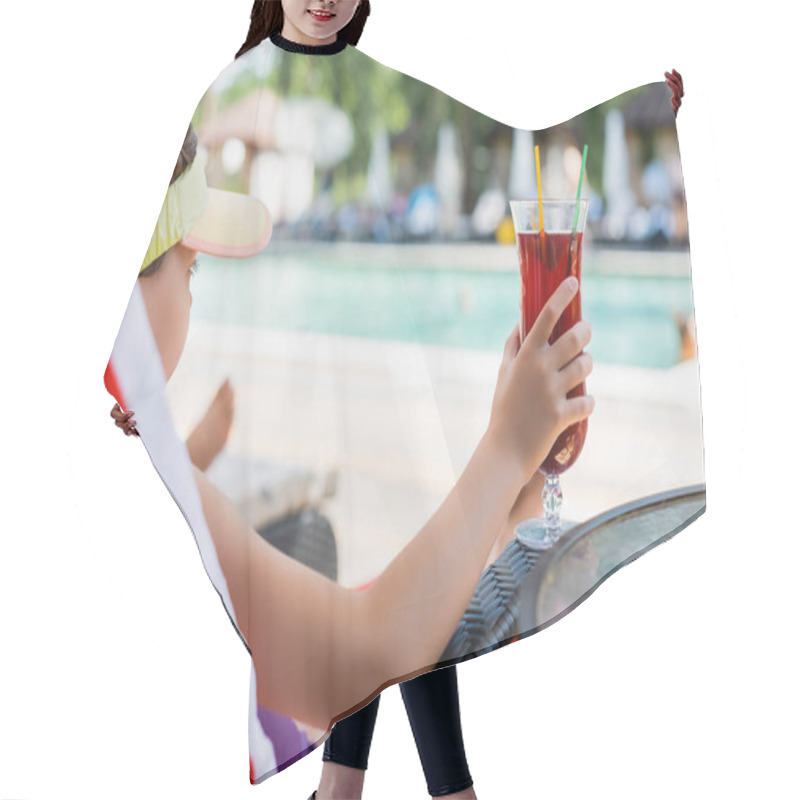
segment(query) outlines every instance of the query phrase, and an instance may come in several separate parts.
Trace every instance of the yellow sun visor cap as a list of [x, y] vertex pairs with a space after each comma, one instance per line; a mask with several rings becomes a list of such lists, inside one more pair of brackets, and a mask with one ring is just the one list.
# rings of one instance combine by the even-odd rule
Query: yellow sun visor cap
[[272, 231], [272, 220], [266, 207], [260, 200], [248, 195], [209, 188], [206, 209], [182, 239], [183, 244], [192, 249], [215, 256], [231, 258], [242, 258], [252, 256], [262, 251], [269, 241]]
[[169, 187], [146, 254], [141, 266], [140, 272], [171, 247], [180, 242], [195, 250], [220, 257], [241, 258], [257, 254], [268, 244], [272, 231], [272, 222], [267, 208], [261, 201], [248, 195], [208, 188], [205, 174], [206, 154], [200, 151], [194, 161], [178, 179]]

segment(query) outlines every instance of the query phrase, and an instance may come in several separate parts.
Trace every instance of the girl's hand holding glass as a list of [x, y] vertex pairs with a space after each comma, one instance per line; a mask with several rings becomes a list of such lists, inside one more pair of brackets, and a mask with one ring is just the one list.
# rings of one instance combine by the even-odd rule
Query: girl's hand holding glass
[[594, 399], [589, 395], [567, 398], [567, 392], [585, 380], [592, 368], [591, 355], [581, 352], [590, 340], [591, 330], [586, 320], [578, 322], [551, 345], [547, 342], [558, 320], [577, 292], [579, 283], [573, 276], [563, 282], [544, 306], [525, 341], [520, 344], [520, 333], [518, 325], [507, 339], [496, 387], [489, 424], [488, 433], [518, 467], [526, 483], [541, 465], [559, 434], [570, 425], [588, 417], [594, 408]]

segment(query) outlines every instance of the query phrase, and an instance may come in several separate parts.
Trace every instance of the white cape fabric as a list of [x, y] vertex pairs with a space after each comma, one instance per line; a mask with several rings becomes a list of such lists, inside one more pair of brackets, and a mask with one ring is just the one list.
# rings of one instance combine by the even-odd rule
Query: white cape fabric
[[[353, 590], [370, 583], [430, 517], [453, 486], [487, 424], [503, 343], [520, 312], [520, 277], [509, 199], [536, 198], [534, 143], [541, 150], [543, 195], [574, 200], [584, 143], [590, 146], [582, 195], [590, 201], [582, 264], [583, 316], [592, 322], [595, 369], [587, 384], [597, 403], [580, 460], [562, 476], [565, 517], [579, 522], [640, 497], [703, 483], [703, 451], [686, 211], [674, 116], [665, 84], [642, 86], [549, 129], [533, 132], [511, 128], [410, 77], [381, 65], [351, 46], [329, 55], [289, 51], [277, 40], [266, 40], [224, 69], [199, 102], [192, 121], [206, 155], [209, 186], [251, 194], [265, 202], [275, 224], [272, 239], [261, 255], [242, 260], [199, 257], [188, 338], [179, 366], [167, 385], [138, 281], [114, 346], [105, 384], [124, 407], [134, 410], [142, 442], [195, 536], [202, 562], [234, 625], [236, 616], [194, 481], [185, 440], [226, 377], [235, 391], [233, 426], [207, 475], [236, 505], [242, 517], [269, 542]], [[249, 720], [251, 780], [256, 783], [297, 760], [323, 742], [326, 732], [258, 705], [253, 671]]]

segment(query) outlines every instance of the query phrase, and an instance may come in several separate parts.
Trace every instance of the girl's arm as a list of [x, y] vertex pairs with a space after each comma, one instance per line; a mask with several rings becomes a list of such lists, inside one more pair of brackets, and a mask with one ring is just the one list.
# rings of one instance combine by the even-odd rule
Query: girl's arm
[[264, 541], [239, 515], [234, 505], [195, 467], [195, 478], [233, 603], [239, 629], [250, 646], [256, 671], [259, 704], [327, 730], [331, 722], [387, 683], [435, 664], [469, 601], [497, 531], [505, 519], [525, 478], [487, 434], [481, 441], [457, 483], [435, 514], [368, 589], [359, 592], [341, 586], [285, 555]]
[[546, 343], [556, 321], [575, 293], [577, 282], [571, 279], [556, 292], [521, 347], [517, 329], [507, 341], [488, 428], [456, 484], [435, 514], [367, 590], [356, 592], [336, 584], [271, 547], [241, 519], [232, 503], [197, 469], [195, 475], [206, 517], [233, 602], [239, 629], [250, 646], [256, 671], [259, 704], [323, 728], [389, 683], [436, 663], [469, 600], [498, 531], [505, 522], [519, 492], [544, 458], [560, 430], [591, 413], [591, 397], [566, 399], [566, 392], [585, 378], [592, 366], [588, 356], [579, 354], [590, 335], [587, 323], [579, 323], [551, 346]]

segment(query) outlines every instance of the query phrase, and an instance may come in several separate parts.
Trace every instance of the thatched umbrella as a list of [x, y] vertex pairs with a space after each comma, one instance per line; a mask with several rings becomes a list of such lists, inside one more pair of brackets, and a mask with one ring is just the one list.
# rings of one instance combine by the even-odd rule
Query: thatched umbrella
[[[237, 138], [244, 142], [246, 146], [261, 149], [271, 149], [276, 146], [275, 131], [275, 118], [282, 99], [269, 89], [261, 88], [251, 92], [238, 101], [216, 114], [199, 126], [198, 137], [201, 143], [210, 150], [214, 150], [222, 146], [228, 139]], [[258, 124], [254, 126], [253, 120], [258, 119]]]
[[240, 172], [242, 192], [251, 194], [255, 188], [264, 202], [268, 204], [275, 220], [280, 221], [285, 213], [294, 217], [310, 204], [313, 194], [315, 168], [330, 169], [349, 155], [355, 142], [352, 124], [347, 113], [322, 99], [299, 97], [284, 99], [265, 87], [252, 91], [233, 104], [216, 113], [213, 108], [198, 130], [199, 141], [209, 152], [207, 174], [210, 185], [225, 185], [226, 178], [222, 158], [223, 147], [229, 140], [239, 140], [244, 144], [245, 154]]
[[[281, 100], [270, 89], [262, 88], [251, 92], [238, 101], [217, 113], [217, 102], [211, 102], [211, 112], [198, 128], [197, 133], [199, 141], [209, 152], [207, 175], [210, 184], [223, 186], [226, 178], [222, 162], [222, 149], [227, 141], [237, 139], [244, 143], [245, 153], [241, 173], [243, 184], [240, 190], [249, 193], [251, 169], [255, 154], [261, 149], [272, 149], [276, 148], [275, 119]], [[253, 124], [254, 119], [258, 119], [258, 125]]]
[[366, 197], [368, 202], [374, 206], [382, 209], [389, 208], [394, 192], [391, 170], [391, 161], [390, 138], [386, 127], [380, 126], [375, 131], [373, 137], [367, 175]]
[[512, 143], [508, 193], [511, 199], [529, 199], [536, 196], [536, 182], [534, 140], [534, 135], [532, 131], [514, 128], [512, 136]]

